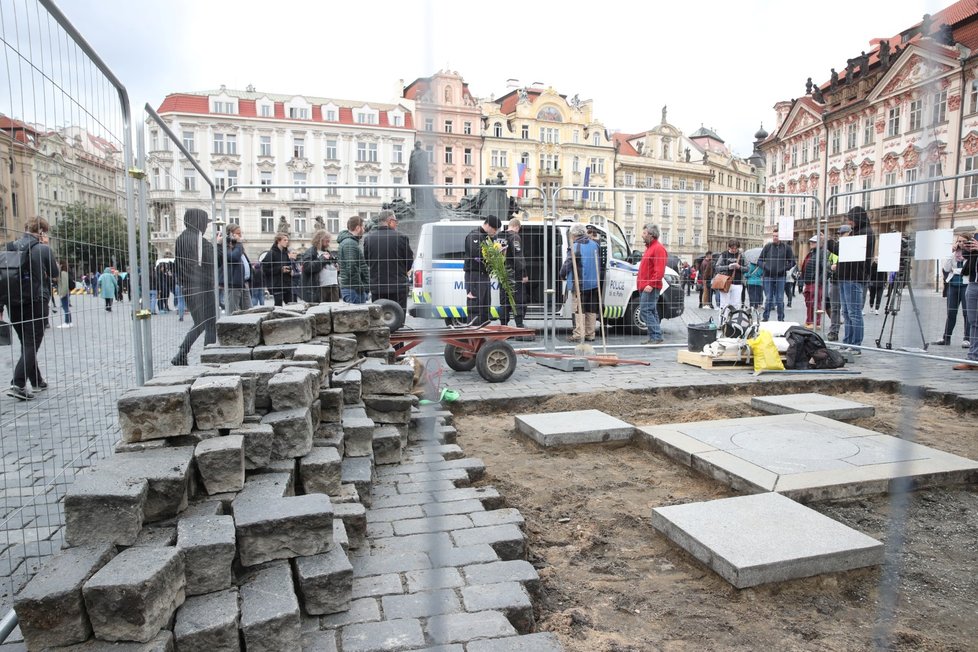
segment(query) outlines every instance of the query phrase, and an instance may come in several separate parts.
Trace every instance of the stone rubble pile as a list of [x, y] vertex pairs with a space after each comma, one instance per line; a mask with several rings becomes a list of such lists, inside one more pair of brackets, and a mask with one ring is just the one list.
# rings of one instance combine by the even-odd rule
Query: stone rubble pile
[[388, 332], [375, 305], [320, 304], [312, 307], [262, 308], [220, 319], [217, 345], [206, 347], [199, 366], [175, 368], [123, 396], [117, 401], [122, 438], [114, 455], [78, 477], [64, 499], [66, 549], [50, 561], [17, 597], [15, 608], [28, 650], [58, 648], [81, 643], [127, 641], [145, 644], [137, 649], [222, 650], [300, 650], [300, 606], [308, 616], [345, 612], [351, 603], [353, 570], [347, 552], [365, 544], [366, 512], [375, 464], [398, 464], [408, 438], [414, 404], [412, 366], [387, 364], [392, 357]]

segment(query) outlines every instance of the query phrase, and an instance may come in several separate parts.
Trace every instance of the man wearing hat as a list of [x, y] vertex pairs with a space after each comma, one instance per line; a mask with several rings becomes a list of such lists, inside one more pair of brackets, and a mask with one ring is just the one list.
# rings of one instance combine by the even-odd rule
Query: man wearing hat
[[491, 319], [490, 307], [491, 293], [489, 272], [482, 255], [482, 242], [493, 239], [501, 225], [500, 219], [494, 215], [488, 215], [482, 224], [467, 235], [464, 246], [465, 258], [463, 267], [466, 292], [467, 314], [470, 324], [480, 326], [488, 323]]
[[806, 320], [805, 327], [810, 329], [820, 327], [824, 296], [824, 289], [822, 283], [822, 275], [827, 272], [828, 259], [825, 247], [820, 245], [820, 235], [813, 235], [809, 241], [811, 249], [804, 259], [801, 266], [801, 279], [804, 285], [803, 294], [806, 306]]
[[[869, 276], [870, 266], [875, 250], [875, 237], [865, 209], [860, 206], [855, 206], [847, 213], [846, 218], [851, 228], [851, 237], [866, 235], [865, 251], [860, 260], [839, 262], [836, 269], [843, 317], [846, 325], [843, 342], [850, 347], [842, 347], [849, 350], [854, 355], [859, 355], [862, 343], [864, 335], [863, 318], [862, 312], [864, 303], [866, 282]], [[831, 242], [827, 245], [832, 253], [839, 254], [839, 242]]]

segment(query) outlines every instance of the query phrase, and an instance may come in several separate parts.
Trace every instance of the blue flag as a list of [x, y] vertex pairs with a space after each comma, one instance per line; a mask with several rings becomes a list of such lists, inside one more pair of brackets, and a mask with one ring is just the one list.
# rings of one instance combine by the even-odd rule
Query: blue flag
[[589, 190], [586, 190], [589, 185], [590, 175], [591, 166], [585, 166], [583, 185], [585, 189], [582, 192], [582, 200], [587, 200], [589, 197]]

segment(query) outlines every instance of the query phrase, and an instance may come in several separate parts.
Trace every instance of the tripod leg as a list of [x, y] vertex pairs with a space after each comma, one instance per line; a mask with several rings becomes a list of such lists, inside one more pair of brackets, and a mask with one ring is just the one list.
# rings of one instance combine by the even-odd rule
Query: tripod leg
[[884, 318], [882, 322], [880, 333], [876, 341], [877, 348], [882, 348], [882, 340], [886, 329], [887, 321], [890, 320], [893, 291], [893, 285], [889, 285], [887, 288], [886, 299], [884, 309]]
[[919, 308], [916, 302], [914, 293], [911, 285], [908, 284], [907, 286], [917, 325], [922, 343], [922, 348], [926, 351], [928, 348], [929, 344], [926, 340], [922, 327]]
[[902, 300], [903, 282], [895, 281], [891, 288], [891, 298], [890, 305], [888, 310], [891, 314], [892, 318], [890, 322], [890, 329], [887, 343], [885, 348], [889, 350], [892, 349], [892, 343], [896, 320], [896, 318], [902, 306]]

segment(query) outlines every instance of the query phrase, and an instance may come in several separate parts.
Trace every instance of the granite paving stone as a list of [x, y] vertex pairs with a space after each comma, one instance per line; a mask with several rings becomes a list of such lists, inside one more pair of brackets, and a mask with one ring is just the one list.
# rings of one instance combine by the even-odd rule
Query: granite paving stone
[[364, 597], [379, 596], [391, 594], [399, 594], [404, 591], [399, 573], [387, 573], [385, 574], [368, 576], [366, 577], [354, 577], [352, 587], [352, 594], [354, 599]]
[[393, 650], [404, 650], [421, 647], [425, 642], [425, 637], [418, 619], [399, 619], [380, 622], [349, 625], [341, 629], [341, 644], [344, 652], [387, 652]]
[[386, 619], [408, 618], [426, 618], [431, 616], [461, 612], [462, 608], [458, 598], [453, 590], [444, 589], [440, 590], [420, 591], [408, 594], [388, 595], [381, 598], [384, 615]]
[[471, 641], [479, 639], [513, 636], [518, 633], [506, 617], [500, 611], [484, 611], [472, 613], [450, 614], [432, 617], [427, 620], [427, 634], [433, 642], [440, 644]]
[[627, 441], [633, 436], [635, 427], [628, 423], [597, 410], [581, 410], [575, 411], [541, 414], [516, 415], [515, 420], [517, 432], [531, 439], [543, 447], [560, 446], [567, 446], [614, 441]]
[[818, 393], [797, 393], [780, 395], [756, 396], [751, 398], [751, 407], [770, 414], [810, 413], [832, 419], [846, 421], [875, 416], [875, 410], [873, 406], [842, 398]]

